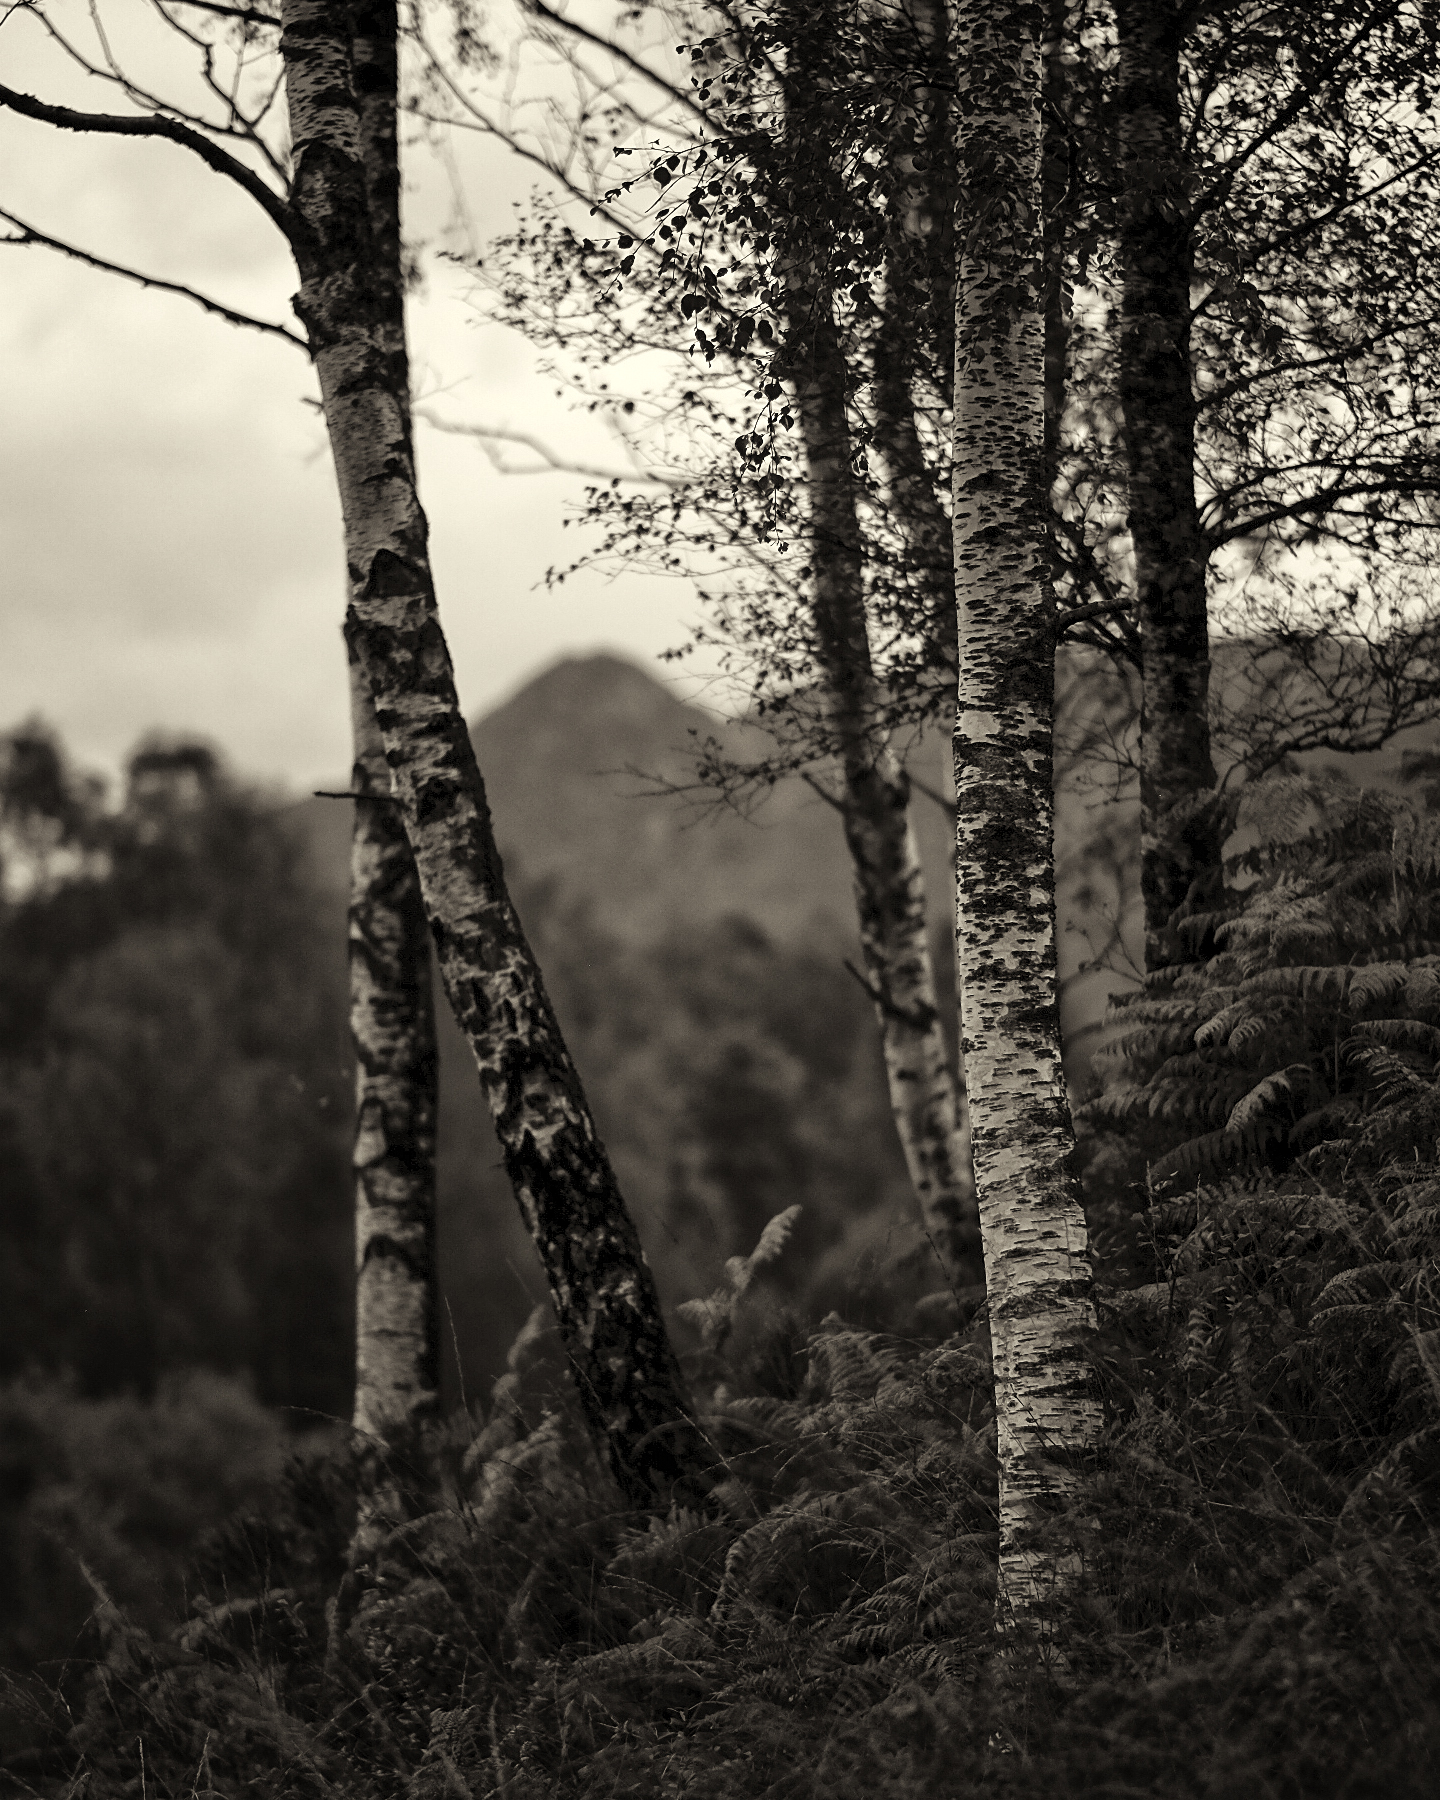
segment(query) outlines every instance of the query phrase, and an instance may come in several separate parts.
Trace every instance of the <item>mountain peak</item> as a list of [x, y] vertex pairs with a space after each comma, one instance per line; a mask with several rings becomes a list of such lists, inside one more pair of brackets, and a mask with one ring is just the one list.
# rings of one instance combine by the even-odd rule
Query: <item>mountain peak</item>
[[695, 710], [650, 671], [624, 656], [602, 651], [588, 656], [563, 657], [536, 675], [505, 703], [476, 724], [475, 730], [487, 729], [494, 722], [524, 718], [555, 719], [583, 733], [589, 728], [629, 725], [650, 732], [672, 721], [681, 740], [693, 719], [684, 716]]

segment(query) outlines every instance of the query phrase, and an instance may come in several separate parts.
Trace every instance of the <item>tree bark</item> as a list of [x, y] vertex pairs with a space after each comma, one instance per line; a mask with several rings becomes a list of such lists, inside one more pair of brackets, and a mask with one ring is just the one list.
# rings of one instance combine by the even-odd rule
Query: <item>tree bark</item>
[[350, 591], [346, 631], [368, 685], [415, 863], [447, 997], [474, 1053], [518, 1203], [540, 1254], [583, 1410], [622, 1490], [634, 1505], [649, 1506], [706, 1489], [707, 1446], [691, 1415], [679, 1366], [661, 1318], [654, 1282], [505, 883], [480, 772], [460, 708], [433, 590], [425, 518], [415, 486], [405, 370], [388, 343], [365, 192], [362, 139], [347, 8], [330, 0], [284, 0], [282, 42], [294, 153], [291, 228], [302, 282], [294, 306], [307, 331], [319, 379], [342, 505]]
[[896, 187], [887, 228], [886, 283], [883, 320], [874, 348], [875, 446], [884, 467], [888, 503], [906, 545], [907, 572], [921, 583], [920, 615], [929, 664], [952, 686], [956, 661], [953, 546], [950, 523], [936, 494], [933, 472], [917, 427], [915, 405], [918, 343], [924, 339], [945, 371], [941, 398], [952, 400], [954, 328], [954, 147], [949, 134], [948, 87], [953, 81], [945, 10], [933, 0], [906, 0], [905, 12], [915, 36], [918, 71], [934, 81], [917, 80], [913, 90], [916, 136], [925, 148], [927, 166], [922, 173], [909, 153], [896, 157]]
[[1217, 816], [1202, 800], [1217, 785], [1211, 753], [1208, 707], [1210, 665], [1206, 593], [1207, 545], [1199, 526], [1194, 480], [1196, 416], [1189, 339], [1193, 250], [1179, 108], [1181, 9], [1173, 0], [1116, 0], [1120, 71], [1117, 100], [1122, 190], [1119, 238], [1122, 280], [1119, 374], [1143, 663], [1141, 733], [1142, 888], [1145, 912], [1147, 970], [1156, 970], [1191, 959], [1170, 920], [1194, 888], [1200, 902], [1219, 880], [1221, 846]]
[[[928, 934], [923, 872], [909, 812], [910, 783], [888, 739], [866, 629], [863, 556], [847, 409], [848, 373], [828, 291], [816, 268], [821, 258], [803, 245], [786, 256], [787, 370], [794, 384], [806, 464], [814, 626], [842, 774], [841, 812], [851, 863], [866, 983], [876, 1010], [892, 1113], [926, 1232], [952, 1285], [978, 1286], [984, 1279], [962, 1091], [950, 1063], [939, 1014]], [[815, 155], [814, 145], [796, 142], [792, 154]]]
[[352, 840], [349, 921], [350, 1019], [356, 1058], [356, 1125], [353, 1155], [356, 1220], [356, 1381], [353, 1420], [356, 1429], [382, 1442], [415, 1426], [439, 1411], [435, 1248], [435, 1187], [438, 1066], [427, 925], [414, 863], [397, 806], [391, 798], [389, 772], [372, 702], [357, 660], [350, 665], [354, 755], [351, 789], [357, 796]]
[[1042, 1526], [1055, 1505], [1077, 1491], [1080, 1460], [1095, 1441], [1101, 1413], [1091, 1392], [1081, 1337], [1093, 1321], [1087, 1234], [1071, 1160], [1074, 1142], [1061, 1068], [1054, 927], [1053, 724], [1055, 609], [1044, 482], [1045, 340], [1041, 214], [1040, 36], [1044, 12], [1033, 0], [960, 0], [955, 13], [959, 156], [968, 214], [958, 253], [953, 505], [960, 669], [955, 754], [957, 796], [957, 947], [963, 982], [963, 1031], [994, 1359], [1000, 1486], [1000, 1622], [1041, 1629], [1074, 1574], [1074, 1563], [1047, 1540]]
[[[354, 751], [351, 787], [357, 797], [352, 838], [349, 920], [350, 1016], [356, 1059], [356, 1127], [353, 1154], [356, 1220], [356, 1379], [353, 1420], [356, 1429], [381, 1442], [405, 1433], [438, 1412], [438, 1334], [435, 1255], [438, 1071], [428, 929], [413, 859], [391, 788], [384, 747], [362, 670], [353, 652], [348, 654]], [[403, 284], [400, 269], [399, 170], [397, 136], [397, 21], [395, 0], [374, 0], [356, 9], [354, 48], [361, 138], [379, 318], [388, 356], [405, 364]]]

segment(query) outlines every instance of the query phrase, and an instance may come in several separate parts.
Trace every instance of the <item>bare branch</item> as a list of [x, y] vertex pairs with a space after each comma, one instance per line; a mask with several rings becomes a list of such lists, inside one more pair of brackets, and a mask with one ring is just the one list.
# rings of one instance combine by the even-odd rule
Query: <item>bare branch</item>
[[[636, 468], [626, 471], [610, 469], [559, 455], [542, 439], [532, 433], [507, 427], [460, 423], [442, 419], [426, 409], [417, 407], [414, 414], [439, 432], [473, 438], [485, 452], [498, 472], [515, 475], [535, 473], [561, 472], [588, 476], [609, 481], [636, 481], [656, 486], [677, 487], [685, 485], [682, 478]], [[518, 443], [530, 448], [543, 459], [541, 467], [517, 468], [503, 465], [489, 446], [492, 441]]]
[[276, 76], [257, 113], [252, 116], [242, 112], [238, 102], [239, 88], [245, 66], [243, 51], [236, 53], [231, 89], [228, 93], [214, 77], [214, 46], [198, 32], [193, 31], [169, 11], [164, 0], [150, 0], [151, 7], [167, 25], [201, 53], [204, 84], [226, 107], [230, 117], [229, 125], [218, 127], [168, 106], [160, 108], [202, 129], [217, 130], [251, 144], [264, 159], [284, 190], [288, 188], [288, 172], [280, 158], [260, 134], [259, 126], [272, 106], [283, 80], [283, 63], [279, 64]]
[[[1393, 477], [1376, 476], [1373, 480], [1346, 482], [1343, 475], [1330, 484], [1287, 504], [1278, 504], [1228, 527], [1216, 526], [1206, 531], [1205, 536], [1213, 550], [1236, 539], [1257, 534], [1275, 524], [1294, 519], [1308, 520], [1311, 530], [1323, 530], [1322, 520], [1315, 515], [1338, 512], [1342, 501], [1380, 497], [1406, 491], [1412, 495], [1433, 493], [1440, 484], [1434, 476], [1424, 480], [1418, 475], [1401, 488]], [[1243, 488], [1236, 486], [1214, 496], [1217, 512]], [[1281, 469], [1264, 471], [1243, 486], [1254, 487], [1264, 478], [1273, 478], [1291, 471]], [[1296, 466], [1312, 469], [1315, 463]], [[1363, 512], [1355, 516], [1369, 516]]]
[[933, 1024], [936, 1016], [933, 1008], [928, 1006], [909, 1010], [897, 1007], [880, 985], [854, 966], [850, 959], [842, 959], [842, 966], [862, 987], [875, 1005], [885, 1016], [895, 1019], [916, 1031], [925, 1031]]
[[907, 774], [910, 785], [941, 808], [947, 819], [953, 823], [955, 818], [956, 804], [954, 800], [924, 781], [907, 768]]
[[279, 29], [282, 22], [278, 14], [272, 15], [245, 8], [216, 3], [216, 0], [175, 0], [175, 2], [230, 21], [275, 29]]
[[1106, 615], [1125, 613], [1130, 610], [1130, 603], [1123, 601], [1102, 601], [1082, 605], [1059, 613], [1056, 619], [1056, 632], [1062, 633], [1072, 625]]
[[39, 246], [49, 248], [92, 268], [121, 276], [142, 286], [168, 292], [192, 300], [204, 309], [232, 323], [279, 337], [308, 353], [308, 344], [303, 337], [280, 324], [258, 319], [231, 309], [186, 286], [146, 274], [105, 260], [40, 232], [1, 207], [0, 218], [17, 228], [20, 235], [8, 234], [0, 238], [0, 242], [21, 246]]
[[693, 97], [658, 74], [618, 44], [559, 14], [542, 0], [522, 0], [525, 9], [562, 31], [597, 47], [638, 74], [672, 99], [688, 108], [704, 123], [711, 123], [710, 115]]
[[214, 171], [227, 176], [249, 194], [290, 242], [291, 228], [288, 204], [250, 169], [191, 126], [165, 116], [131, 117], [85, 112], [48, 103], [0, 84], [0, 105], [20, 115], [67, 130], [126, 136], [159, 138], [180, 144], [193, 152]]
[[844, 803], [832, 793], [808, 771], [800, 769], [796, 771], [803, 782], [823, 801], [837, 811], [843, 814], [845, 810]]

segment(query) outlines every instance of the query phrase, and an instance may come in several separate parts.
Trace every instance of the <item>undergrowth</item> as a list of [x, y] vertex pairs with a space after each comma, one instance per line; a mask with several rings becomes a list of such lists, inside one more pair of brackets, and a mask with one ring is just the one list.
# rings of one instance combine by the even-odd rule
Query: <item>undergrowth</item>
[[[1440, 1751], [1440, 1301], [1440, 1064], [1440, 1013], [1430, 1020], [1426, 821], [1389, 811], [1387, 850], [1368, 802], [1355, 802], [1345, 854], [1371, 858], [1362, 876], [1319, 882], [1288, 836], [1251, 858], [1261, 877], [1206, 926], [1217, 954], [1122, 1014], [1111, 1100], [1091, 1111], [1111, 1131], [1142, 1115], [1135, 1093], [1178, 1094], [1164, 1058], [1201, 1056], [1244, 1097], [1290, 1069], [1250, 1111], [1274, 1127], [1185, 1163], [1174, 1150], [1227, 1123], [1157, 1105], [1108, 1166], [1110, 1219], [1092, 1353], [1107, 1424], [1081, 1503], [1052, 1521], [1084, 1572], [1060, 1622], [1067, 1666], [1047, 1668], [995, 1640], [996, 1480], [990, 1373], [983, 1320], [937, 1343], [854, 1329], [833, 1313], [807, 1336], [782, 1317], [756, 1332], [764, 1264], [783, 1254], [793, 1212], [780, 1215], [714, 1294], [683, 1309], [700, 1341], [688, 1368], [719, 1476], [710, 1511], [628, 1512], [587, 1441], [542, 1314], [530, 1321], [480, 1422], [462, 1413], [390, 1455], [406, 1510], [361, 1567], [350, 1565], [356, 1486], [376, 1460], [367, 1447], [314, 1449], [294, 1459], [269, 1500], [212, 1534], [194, 1571], [188, 1615], [164, 1629], [134, 1619], [95, 1578], [93, 1658], [37, 1700], [32, 1758], [10, 1770], [11, 1789], [72, 1800], [238, 1800], [247, 1795], [427, 1799], [922, 1800], [1151, 1796], [1156, 1800], [1407, 1800], [1432, 1795]], [[1377, 910], [1379, 947], [1357, 948], [1361, 916], [1356, 893]]]

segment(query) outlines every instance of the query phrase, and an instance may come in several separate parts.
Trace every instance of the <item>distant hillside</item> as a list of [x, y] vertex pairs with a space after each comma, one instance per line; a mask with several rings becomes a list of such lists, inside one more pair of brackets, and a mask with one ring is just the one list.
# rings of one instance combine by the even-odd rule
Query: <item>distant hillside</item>
[[[706, 1273], [677, 1260], [675, 1176], [701, 1095], [735, 1114], [706, 1128], [741, 1159], [719, 1185], [764, 1211], [793, 1201], [797, 1182], [815, 1177], [806, 1216], [822, 1225], [852, 1171], [850, 1213], [870, 1194], [877, 1218], [904, 1217], [903, 1181], [866, 1006], [841, 964], [857, 954], [849, 868], [837, 815], [797, 779], [780, 783], [750, 821], [698, 798], [648, 793], [632, 769], [682, 784], [692, 777], [696, 734], [718, 736], [737, 757], [763, 754], [763, 734], [685, 703], [639, 667], [610, 655], [559, 662], [473, 728], [502, 852], [604, 1134], [669, 1301], [703, 1290]], [[1081, 1082], [1107, 994], [1126, 985], [1126, 957], [1139, 955], [1138, 806], [1115, 783], [1115, 749], [1135, 708], [1125, 685], [1095, 656], [1069, 655], [1061, 672], [1057, 858], [1062, 1017], [1071, 1083]], [[471, 1061], [442, 1003], [441, 1219], [442, 1285], [467, 1381], [487, 1382], [543, 1286], [506, 1183]], [[805, 1052], [812, 1085], [801, 1098], [798, 1069], [740, 1017], [746, 1005], [770, 1003], [758, 986], [816, 983], [781, 1035], [808, 1017], [841, 1056], [836, 1073], [816, 1076], [816, 1046]], [[341, 957], [351, 809], [344, 801], [309, 799], [297, 809], [311, 838], [337, 958]], [[943, 808], [917, 791], [913, 812], [925, 862], [943, 981], [951, 920], [950, 823]], [[685, 1244], [693, 1247], [700, 1214], [722, 1218], [715, 1255], [749, 1247], [755, 1224], [721, 1205], [709, 1176], [710, 1200], [689, 1210]], [[911, 766], [936, 795], [951, 792], [949, 743], [938, 733], [916, 749]], [[1393, 779], [1399, 746], [1352, 761], [1357, 780]], [[727, 998], [707, 1025], [683, 997], [708, 978]], [[738, 915], [758, 926], [775, 951], [751, 951], [724, 920]], [[709, 975], [651, 971], [652, 949], [666, 965], [681, 952]], [[786, 1138], [794, 1120], [807, 1149]], [[707, 1043], [721, 1059], [706, 1074]], [[826, 1092], [840, 1110], [825, 1117]]]
[[[681, 784], [693, 779], [695, 735], [720, 737], [736, 754], [761, 754], [763, 735], [683, 702], [635, 664], [607, 654], [559, 662], [471, 728], [508, 877], [518, 890], [551, 883], [567, 898], [586, 897], [603, 927], [632, 943], [648, 942], [676, 923], [704, 924], [734, 912], [749, 917], [777, 940], [789, 942], [818, 933], [832, 941], [851, 932], [849, 877], [843, 842], [833, 812], [799, 781], [784, 782], [750, 821], [707, 797], [648, 793], [642, 774]], [[315, 799], [300, 808], [327, 879], [343, 888], [349, 829], [348, 807]], [[946, 828], [937, 811], [935, 837], [943, 843]]]
[[[799, 780], [782, 781], [748, 819], [705, 796], [649, 792], [643, 775], [682, 785], [691, 782], [698, 739], [716, 736], [737, 759], [764, 755], [765, 734], [684, 702], [646, 671], [614, 655], [558, 662], [472, 728], [503, 857], [517, 893], [543, 885], [563, 904], [584, 900], [598, 925], [632, 945], [651, 943], [674, 927], [703, 930], [730, 914], [749, 918], [776, 943], [843, 958], [856, 952], [849, 866], [837, 815]], [[1075, 1078], [1084, 1060], [1082, 1044], [1125, 975], [1085, 966], [1108, 945], [1112, 970], [1139, 954], [1138, 809], [1133, 794], [1116, 796], [1112, 752], [1135, 701], [1105, 663], [1088, 652], [1070, 652], [1063, 660], [1059, 681], [1058, 916], [1063, 1025]], [[941, 808], [917, 790], [913, 809], [938, 936], [946, 931], [951, 914], [950, 824]], [[301, 805], [328, 888], [343, 896], [349, 832], [348, 806], [315, 799]], [[1437, 742], [1436, 727], [1407, 733], [1382, 752], [1341, 757], [1322, 751], [1312, 760], [1348, 767], [1357, 780], [1393, 782], [1403, 748]], [[918, 745], [910, 764], [933, 793], [952, 793], [949, 743], [938, 733]]]

